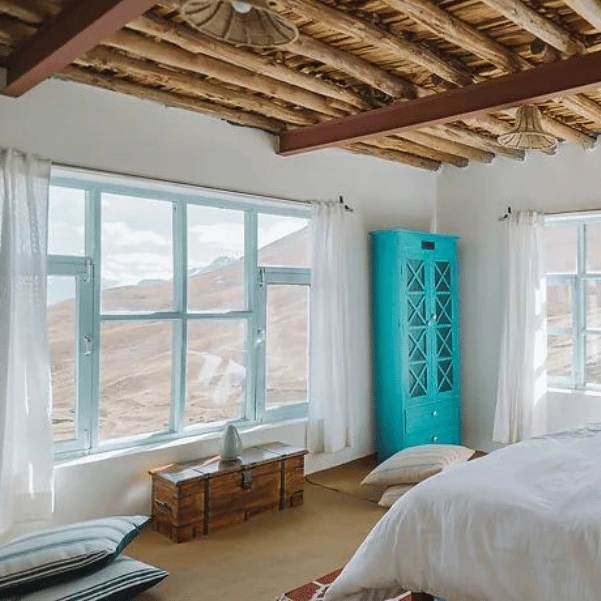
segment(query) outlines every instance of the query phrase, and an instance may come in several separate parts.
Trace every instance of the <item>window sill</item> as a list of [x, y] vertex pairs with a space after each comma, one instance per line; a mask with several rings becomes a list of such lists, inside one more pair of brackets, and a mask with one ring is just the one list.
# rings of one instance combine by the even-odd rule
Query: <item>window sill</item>
[[[59, 468], [76, 466], [94, 463], [127, 456], [136, 456], [168, 449], [176, 450], [202, 443], [217, 443], [222, 437], [223, 431], [214, 431], [148, 444], [136, 444], [124, 448], [109, 450], [102, 450], [84, 455], [79, 454], [75, 456], [60, 456], [55, 458], [55, 467]], [[250, 446], [258, 443], [243, 440], [247, 437], [266, 434], [270, 431], [287, 427], [301, 426], [307, 423], [307, 417], [301, 417], [292, 419], [260, 424], [252, 424], [246, 427], [238, 427], [244, 443]]]
[[568, 396], [573, 395], [591, 397], [596, 397], [601, 399], [601, 389], [575, 388], [561, 387], [556, 386], [552, 387], [548, 387], [547, 390], [548, 393]]

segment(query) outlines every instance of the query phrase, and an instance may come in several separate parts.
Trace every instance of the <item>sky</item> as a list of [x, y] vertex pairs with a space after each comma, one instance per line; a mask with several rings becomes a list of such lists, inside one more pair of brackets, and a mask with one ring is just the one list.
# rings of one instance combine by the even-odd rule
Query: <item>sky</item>
[[[171, 280], [173, 276], [172, 202], [144, 199], [108, 194], [102, 194], [102, 287], [107, 288], [135, 284], [147, 280]], [[244, 252], [244, 213], [240, 211], [188, 205], [188, 268], [192, 270], [208, 266], [219, 257], [241, 258]], [[52, 186], [50, 196], [49, 237], [49, 254], [85, 256], [85, 194], [81, 191]], [[263, 214], [259, 218], [258, 238], [260, 248], [307, 226], [307, 219]], [[63, 277], [50, 277], [48, 287], [48, 305], [74, 297], [75, 289], [73, 278]]]

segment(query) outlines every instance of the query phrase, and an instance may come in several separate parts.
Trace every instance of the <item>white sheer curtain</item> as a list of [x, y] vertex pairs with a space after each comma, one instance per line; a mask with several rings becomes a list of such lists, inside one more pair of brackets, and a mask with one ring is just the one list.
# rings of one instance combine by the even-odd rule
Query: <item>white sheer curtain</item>
[[531, 211], [520, 211], [509, 215], [506, 224], [506, 283], [505, 318], [501, 352], [494, 431], [494, 440], [504, 443], [514, 443], [534, 435], [545, 433], [547, 428], [546, 409], [547, 376], [545, 363], [547, 350], [546, 329], [546, 284], [542, 235], [544, 225], [543, 216]]
[[369, 427], [369, 423], [356, 423], [364, 420], [365, 410], [369, 411], [370, 388], [369, 377], [368, 277], [366, 234], [357, 216], [346, 210], [342, 203], [323, 203], [312, 204], [311, 239], [312, 267], [311, 292], [310, 361], [310, 394], [307, 445], [312, 453], [333, 453], [353, 445], [355, 432]]
[[0, 532], [6, 532], [18, 523], [50, 518], [53, 510], [53, 460], [51, 418], [50, 368], [46, 315], [48, 206], [50, 163], [12, 150], [0, 150]]

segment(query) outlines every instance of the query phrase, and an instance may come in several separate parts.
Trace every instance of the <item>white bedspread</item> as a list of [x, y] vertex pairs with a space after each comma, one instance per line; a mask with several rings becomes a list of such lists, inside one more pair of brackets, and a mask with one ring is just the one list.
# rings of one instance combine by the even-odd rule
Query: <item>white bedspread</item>
[[492, 453], [488, 456], [451, 469], [420, 484], [400, 499], [373, 529], [326, 595], [325, 601], [379, 601], [393, 597], [402, 589], [430, 593], [451, 601], [601, 601], [601, 423], [587, 428], [529, 440]]

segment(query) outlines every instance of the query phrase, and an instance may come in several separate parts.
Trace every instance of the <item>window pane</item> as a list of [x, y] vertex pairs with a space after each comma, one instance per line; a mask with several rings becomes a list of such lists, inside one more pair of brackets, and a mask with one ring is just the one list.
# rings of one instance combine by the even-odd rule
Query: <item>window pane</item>
[[548, 285], [547, 290], [547, 301], [548, 323], [548, 328], [572, 328], [573, 305], [572, 292], [572, 286], [568, 285]]
[[102, 288], [102, 310], [106, 312], [136, 312], [168, 310], [173, 307], [172, 203], [110, 194], [102, 194], [102, 262], [101, 266]]
[[587, 225], [586, 226], [587, 261], [587, 271], [592, 272], [601, 272], [601, 223], [596, 223]]
[[550, 376], [566, 378], [572, 378], [573, 339], [571, 335], [556, 335], [548, 334], [548, 345], [547, 368]]
[[601, 281], [589, 281], [586, 283], [587, 319], [586, 326], [588, 329], [601, 328]]
[[188, 322], [188, 369], [186, 419], [186, 425], [208, 423], [225, 420], [230, 420], [243, 417], [246, 386], [246, 322], [235, 320], [200, 320]]
[[76, 395], [76, 307], [75, 303], [76, 293], [76, 281], [74, 277], [49, 276], [48, 281], [48, 317], [52, 392], [52, 416], [53, 436], [55, 441], [70, 440], [76, 437], [75, 417]]
[[188, 271], [189, 275], [188, 290], [188, 308], [193, 311], [214, 310], [239, 310], [245, 308], [244, 269], [244, 253], [245, 243], [244, 212], [188, 204]]
[[266, 360], [267, 366], [266, 405], [271, 406], [308, 400], [308, 355], [309, 333], [308, 329], [309, 303], [309, 286], [270, 285], [267, 294], [267, 307]]
[[51, 186], [49, 196], [49, 216], [48, 249], [49, 254], [85, 256], [85, 207], [86, 193], [82, 190]]
[[171, 322], [165, 321], [141, 322], [137, 321], [103, 322], [101, 333], [100, 394], [100, 433], [103, 440], [164, 431], [168, 430], [171, 400], [172, 368], [172, 344], [173, 330]]
[[309, 226], [309, 220], [304, 218], [288, 217], [275, 215], [259, 214], [258, 221], [259, 266], [283, 266], [310, 267]]
[[590, 335], [586, 337], [586, 380], [587, 384], [601, 385], [601, 336]]
[[575, 273], [577, 268], [577, 247], [578, 225], [549, 225], [544, 228], [544, 238], [546, 269], [547, 273]]

